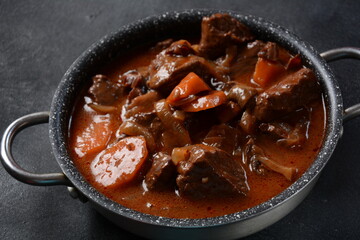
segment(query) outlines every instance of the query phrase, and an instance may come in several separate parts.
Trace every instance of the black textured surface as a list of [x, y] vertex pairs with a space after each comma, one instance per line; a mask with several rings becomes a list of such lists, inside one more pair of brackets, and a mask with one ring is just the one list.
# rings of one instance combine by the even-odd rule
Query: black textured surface
[[[100, 2], [83, 0], [70, 2], [0, 1], [0, 92], [2, 115], [0, 126], [1, 133], [13, 119], [28, 113], [49, 109], [52, 97], [59, 81], [70, 64], [91, 44], [107, 33], [116, 30], [121, 26], [152, 14], [158, 14], [166, 11], [193, 8], [216, 8], [236, 10], [243, 14], [250, 14], [264, 17], [289, 29], [311, 44], [320, 52], [332, 48], [344, 46], [360, 46], [359, 19], [360, 4], [355, 1], [320, 1], [294, 4], [289, 1], [196, 1], [108, 1]], [[360, 130], [359, 120], [354, 120], [345, 126], [344, 134], [330, 162], [324, 170], [316, 187], [300, 206], [278, 223], [248, 238], [249, 239], [340, 239], [360, 239], [358, 201], [360, 197], [360, 181], [357, 177], [360, 167], [358, 160], [360, 150], [357, 146]], [[35, 187], [22, 184], [12, 178], [0, 167], [0, 239], [134, 239], [134, 236], [118, 228], [98, 214], [91, 208], [69, 197], [65, 187]], [[59, 171], [53, 159], [48, 138], [47, 125], [26, 129], [15, 141], [14, 154], [24, 168], [37, 172]], [[356, 70], [360, 65], [354, 60], [331, 63], [343, 91], [345, 107], [360, 101], [360, 74]]]

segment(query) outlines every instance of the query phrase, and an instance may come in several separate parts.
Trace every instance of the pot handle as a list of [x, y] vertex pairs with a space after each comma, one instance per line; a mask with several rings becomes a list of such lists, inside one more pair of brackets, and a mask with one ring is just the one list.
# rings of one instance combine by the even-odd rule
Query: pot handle
[[21, 117], [11, 123], [5, 131], [2, 138], [1, 145], [1, 161], [4, 167], [11, 176], [20, 181], [31, 185], [44, 186], [60, 185], [73, 186], [67, 177], [62, 173], [55, 173], [41, 174], [31, 173], [25, 170], [18, 165], [15, 161], [13, 157], [11, 148], [12, 146], [13, 140], [18, 133], [22, 130], [28, 127], [39, 124], [44, 123], [48, 123], [49, 119], [49, 112], [39, 112], [26, 115]]
[[[342, 48], [338, 48], [327, 51], [320, 54], [320, 56], [324, 58], [327, 62], [348, 58], [360, 59], [360, 48], [348, 47], [344, 47]], [[343, 119], [344, 123], [358, 116], [360, 116], [360, 103], [352, 106], [344, 110]]]

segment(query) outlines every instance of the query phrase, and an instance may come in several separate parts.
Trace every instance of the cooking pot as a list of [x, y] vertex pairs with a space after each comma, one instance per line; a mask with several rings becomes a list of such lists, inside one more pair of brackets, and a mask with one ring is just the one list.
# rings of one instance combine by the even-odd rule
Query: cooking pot
[[[294, 209], [308, 194], [317, 180], [322, 170], [331, 156], [342, 133], [342, 126], [343, 122], [360, 115], [360, 104], [355, 105], [343, 111], [343, 103], [339, 86], [327, 62], [343, 58], [360, 58], [360, 49], [347, 47], [331, 50], [319, 55], [313, 47], [285, 29], [275, 24], [254, 16], [244, 16], [232, 11], [192, 10], [178, 12], [172, 12], [147, 18], [126, 26], [115, 32], [106, 36], [86, 50], [71, 66], [65, 74], [57, 89], [52, 102], [50, 112], [40, 112], [27, 115], [20, 118], [11, 123], [4, 133], [1, 144], [2, 163], [7, 171], [16, 179], [28, 184], [45, 186], [56, 185], [67, 185], [71, 195], [83, 201], [88, 201], [103, 215], [119, 226], [133, 233], [147, 238], [162, 239], [230, 239], [242, 237], [256, 232], [276, 222]], [[238, 19], [252, 29], [259, 39], [276, 42], [294, 53], [300, 53], [305, 64], [314, 71], [322, 86], [326, 105], [326, 131], [323, 144], [314, 162], [304, 174], [288, 188], [278, 195], [259, 205], [243, 211], [223, 216], [201, 219], [174, 219], [149, 215], [132, 210], [112, 201], [100, 193], [89, 184], [78, 171], [69, 155], [67, 147], [69, 122], [76, 98], [87, 81], [105, 65], [131, 49], [149, 43], [153, 43], [171, 37], [175, 39], [188, 36], [199, 36], [202, 17], [210, 15], [217, 12], [225, 12]], [[54, 155], [63, 173], [39, 174], [27, 172], [16, 163], [11, 152], [11, 146], [14, 138], [19, 131], [31, 125], [49, 122], [49, 135]]]

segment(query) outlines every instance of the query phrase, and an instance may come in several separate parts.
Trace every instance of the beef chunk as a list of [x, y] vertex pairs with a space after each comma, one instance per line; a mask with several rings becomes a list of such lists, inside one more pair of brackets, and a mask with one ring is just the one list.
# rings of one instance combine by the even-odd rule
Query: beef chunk
[[208, 133], [212, 126], [213, 126], [219, 123], [218, 117], [213, 117], [219, 114], [217, 113], [218, 109], [215, 108], [214, 109], [210, 109], [206, 111], [201, 111], [193, 113], [186, 113], [186, 117], [184, 121], [184, 124], [186, 128], [191, 133], [191, 137], [192, 141], [197, 143], [201, 142]]
[[288, 66], [289, 62], [292, 58], [289, 52], [277, 44], [272, 42], [268, 42], [261, 50], [258, 54], [259, 58], [263, 58], [272, 62], [278, 63], [282, 65], [287, 68], [288, 68]]
[[273, 122], [271, 123], [262, 123], [259, 125], [259, 129], [263, 132], [265, 132], [270, 134], [277, 138], [282, 138], [284, 139], [288, 137], [292, 130], [292, 128], [288, 123], [282, 122]]
[[121, 75], [118, 81], [118, 82], [126, 92], [130, 91], [129, 92], [127, 99], [129, 103], [130, 102], [135, 98], [147, 92], [147, 86], [145, 80], [145, 76], [149, 75], [148, 74], [148, 69], [143, 67], [141, 67], [136, 70], [132, 70], [128, 71]]
[[178, 41], [173, 43], [170, 47], [166, 49], [166, 54], [176, 56], [183, 56], [183, 57], [187, 56], [191, 54], [195, 54], [195, 52], [191, 45], [188, 41], [184, 40], [180, 40]]
[[259, 57], [264, 58], [268, 60], [276, 62], [277, 60], [278, 62], [279, 53], [277, 44], [272, 42], [268, 42], [264, 47], [258, 54]]
[[176, 180], [179, 189], [180, 195], [194, 199], [198, 199], [218, 196], [240, 194], [246, 195], [249, 190], [244, 169], [242, 167], [239, 162], [235, 161], [229, 154], [217, 148], [200, 144], [187, 147], [189, 150], [189, 155], [187, 160], [180, 161], [177, 166], [177, 170], [179, 174]]
[[206, 136], [203, 141], [203, 143], [209, 146], [215, 147], [225, 151], [231, 154], [238, 146], [237, 142], [238, 143], [239, 134], [236, 130], [236, 129], [226, 124], [219, 124], [221, 125], [216, 125], [212, 127]]
[[161, 190], [166, 189], [175, 185], [176, 173], [176, 168], [173, 162], [172, 161], [170, 156], [164, 153], [160, 152], [161, 153], [156, 154], [154, 158], [153, 157], [153, 162], [151, 167], [145, 177], [145, 183], [149, 190]]
[[199, 50], [200, 54], [208, 58], [214, 58], [218, 57], [224, 53], [227, 46], [234, 44], [240, 44], [254, 39], [254, 36], [248, 28], [243, 24], [234, 18], [227, 14], [218, 14], [213, 15], [209, 17], [204, 17], [202, 21], [201, 39], [200, 41]]
[[217, 108], [217, 116], [220, 121], [220, 122], [224, 123], [228, 122], [232, 120], [238, 116], [241, 110], [240, 106], [236, 103], [232, 101], [228, 101], [228, 102], [222, 105]]
[[321, 92], [320, 87], [316, 80], [315, 74], [309, 68], [303, 68], [288, 76], [277, 84], [271, 87], [256, 97], [256, 105], [254, 111], [256, 118], [262, 121], [270, 121], [280, 117], [287, 113], [291, 112], [298, 109], [321, 96]]
[[293, 127], [287, 123], [283, 122], [273, 122], [271, 123], [262, 123], [259, 127], [262, 132], [264, 132], [268, 133], [277, 139], [277, 144], [282, 145], [293, 148], [297, 148], [302, 147], [303, 143], [307, 140], [306, 134], [308, 127], [308, 125], [304, 122], [300, 122], [294, 127]]
[[310, 122], [310, 114], [305, 110], [301, 111], [297, 112], [292, 117], [297, 120], [296, 124], [291, 124], [286, 122], [280, 121], [275, 121], [268, 123], [261, 123], [258, 128], [263, 132], [267, 133], [277, 139], [277, 144], [292, 148], [301, 148], [307, 139], [309, 126]]
[[230, 72], [230, 68], [232, 63], [235, 59], [237, 56], [238, 51], [238, 47], [236, 45], [232, 45], [228, 47], [227, 47], [225, 51], [225, 55], [223, 57], [219, 57], [219, 58], [215, 60], [215, 63], [225, 71]]
[[189, 47], [187, 41], [181, 41], [174, 42], [169, 48], [164, 50], [156, 56], [156, 58], [150, 63], [149, 69], [150, 75], [147, 83], [150, 88], [160, 91], [165, 94], [170, 93], [175, 86], [190, 72], [194, 72], [205, 80], [209, 82], [211, 78], [215, 77], [218, 81], [223, 82], [227, 80], [223, 73], [217, 68], [215, 64], [201, 57], [191, 54], [193, 49]]
[[92, 78], [93, 82], [92, 86], [90, 87], [89, 92], [94, 98], [95, 102], [102, 105], [110, 105], [114, 103], [122, 92], [122, 90], [119, 85], [116, 84], [111, 81], [104, 75], [98, 74], [100, 75], [97, 75]]
[[260, 51], [264, 48], [266, 44], [262, 41], [260, 40], [256, 40], [246, 44], [246, 46], [243, 46], [239, 52], [239, 57], [242, 59], [250, 59], [254, 58], [257, 59]]
[[140, 88], [144, 85], [143, 82], [144, 79], [142, 75], [136, 70], [130, 70], [121, 75], [118, 81], [120, 85], [126, 88]]
[[230, 100], [237, 102], [240, 107], [240, 109], [243, 109], [247, 104], [258, 92], [258, 91], [256, 88], [250, 87], [246, 85], [239, 83], [235, 83], [228, 92], [227, 97]]

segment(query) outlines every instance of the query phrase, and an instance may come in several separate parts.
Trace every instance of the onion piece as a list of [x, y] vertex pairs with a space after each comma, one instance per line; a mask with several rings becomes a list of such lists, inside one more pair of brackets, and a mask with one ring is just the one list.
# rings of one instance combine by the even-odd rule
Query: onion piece
[[246, 146], [245, 153], [245, 163], [249, 164], [251, 169], [259, 174], [263, 174], [263, 169], [258, 165], [261, 164], [267, 167], [268, 169], [281, 174], [289, 181], [293, 181], [295, 176], [299, 169], [291, 167], [287, 167], [267, 157], [262, 149], [256, 145], [254, 143], [253, 139], [250, 139]]
[[158, 116], [165, 127], [168, 131], [176, 137], [179, 144], [179, 145], [183, 146], [191, 143], [190, 135], [180, 120], [174, 117], [170, 105], [164, 99], [155, 103], [155, 110]]
[[103, 105], [91, 103], [89, 103], [88, 106], [94, 110], [98, 112], [105, 113], [107, 113], [112, 112], [116, 110], [116, 107], [112, 106]]
[[130, 136], [139, 136], [139, 135], [144, 137], [146, 141], [146, 144], [148, 148], [150, 151], [154, 151], [156, 147], [156, 144], [153, 136], [147, 128], [135, 122], [131, 121], [126, 121], [121, 124], [119, 128], [119, 132]]

